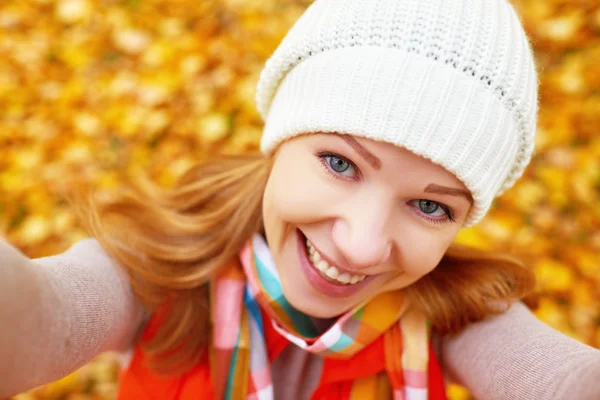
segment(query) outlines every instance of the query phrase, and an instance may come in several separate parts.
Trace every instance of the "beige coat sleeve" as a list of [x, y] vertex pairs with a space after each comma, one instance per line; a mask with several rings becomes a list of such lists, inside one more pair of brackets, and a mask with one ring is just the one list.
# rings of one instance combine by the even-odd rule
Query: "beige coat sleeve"
[[505, 313], [480, 323], [474, 324], [458, 335], [444, 338], [442, 342], [442, 363], [450, 378], [469, 388], [477, 400], [600, 400], [600, 351], [577, 341], [551, 328], [539, 320], [522, 303], [516, 303]]
[[64, 253], [55, 256], [31, 260], [7, 243], [0, 240], [0, 397], [12, 395], [61, 378], [88, 362], [102, 351], [125, 351], [133, 345], [134, 339], [141, 328], [146, 315], [142, 306], [136, 299], [125, 275], [94, 239], [86, 239], [77, 243]]

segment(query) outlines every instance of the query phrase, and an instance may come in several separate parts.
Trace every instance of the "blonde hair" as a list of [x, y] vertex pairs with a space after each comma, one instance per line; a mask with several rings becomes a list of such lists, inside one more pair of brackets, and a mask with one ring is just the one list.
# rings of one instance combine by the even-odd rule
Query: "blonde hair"
[[[168, 308], [155, 336], [141, 344], [151, 368], [159, 372], [188, 370], [197, 362], [207, 346], [211, 331], [207, 287], [207, 282], [214, 273], [236, 256], [243, 243], [256, 232], [262, 232], [262, 199], [273, 158], [260, 155], [221, 156], [194, 166], [170, 190], [160, 190], [146, 180], [132, 181], [130, 187], [109, 200], [100, 201], [83, 190], [75, 192], [71, 199], [84, 225], [110, 255], [116, 259], [129, 274], [134, 292], [151, 312]], [[534, 280], [532, 272], [522, 264], [509, 257], [453, 245], [433, 271], [406, 289], [408, 297], [427, 314], [435, 331], [443, 333], [459, 332], [466, 325], [502, 310], [501, 305], [518, 299], [532, 289]]]

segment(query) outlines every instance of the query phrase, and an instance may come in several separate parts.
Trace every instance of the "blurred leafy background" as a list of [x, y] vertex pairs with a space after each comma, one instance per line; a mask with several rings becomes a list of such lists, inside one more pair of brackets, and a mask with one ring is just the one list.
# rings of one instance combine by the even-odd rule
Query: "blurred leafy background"
[[[103, 191], [119, 187], [125, 172], [141, 167], [156, 181], [167, 187], [195, 161], [215, 151], [240, 152], [256, 150], [261, 133], [261, 122], [254, 105], [254, 87], [263, 63], [310, 0], [4, 0], [0, 1], [0, 234], [33, 258], [59, 253], [86, 235], [59, 195], [71, 178], [84, 179]], [[537, 294], [526, 301], [539, 318], [566, 334], [600, 348], [600, 2], [596, 0], [512, 0], [533, 43], [540, 72], [541, 108], [535, 156], [523, 179], [495, 203], [490, 215], [479, 225], [461, 233], [457, 241], [481, 247], [509, 251], [531, 264], [539, 280]], [[84, 368], [57, 382], [20, 395], [16, 399], [112, 399], [116, 396], [119, 368], [115, 355], [105, 353]], [[454, 400], [471, 398], [466, 390], [451, 385], [448, 396]]]

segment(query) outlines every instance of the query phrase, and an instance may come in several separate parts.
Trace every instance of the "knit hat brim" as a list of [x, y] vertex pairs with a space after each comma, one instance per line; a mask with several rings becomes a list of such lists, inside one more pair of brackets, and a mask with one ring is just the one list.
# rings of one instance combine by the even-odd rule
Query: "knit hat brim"
[[470, 78], [449, 65], [394, 49], [377, 47], [361, 46], [332, 50], [314, 55], [294, 67], [281, 82], [263, 116], [266, 120], [260, 149], [266, 154], [271, 153], [282, 141], [304, 133], [319, 132], [331, 132], [354, 135], [395, 144], [440, 165], [455, 175], [472, 193], [474, 204], [465, 222], [465, 227], [475, 224], [484, 216], [496, 194], [506, 185], [504, 181], [515, 161], [520, 143], [519, 132], [511, 115], [487, 86], [486, 82]]

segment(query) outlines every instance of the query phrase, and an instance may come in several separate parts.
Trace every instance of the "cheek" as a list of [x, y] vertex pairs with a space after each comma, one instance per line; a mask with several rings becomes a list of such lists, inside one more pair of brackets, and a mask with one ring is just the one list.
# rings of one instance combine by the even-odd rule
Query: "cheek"
[[[317, 211], [323, 209], [323, 202], [327, 201], [322, 179], [316, 174], [314, 166], [304, 159], [290, 165], [285, 161], [277, 161], [273, 167], [265, 193], [265, 219], [269, 219], [268, 214], [275, 214], [279, 218], [292, 222], [301, 222], [316, 216]], [[294, 165], [294, 167], [287, 166]]]
[[401, 273], [394, 273], [394, 278], [384, 283], [379, 290], [384, 291], [400, 289], [410, 285], [429, 273], [437, 266], [445, 253], [452, 240], [452, 236], [446, 234], [442, 237], [436, 236], [436, 232], [418, 232], [413, 229], [410, 233], [406, 232], [399, 243], [400, 247], [400, 262]]
[[415, 232], [411, 235], [406, 235], [402, 243], [402, 255], [404, 268], [406, 272], [417, 279], [427, 274], [437, 266], [451, 243], [454, 237], [451, 233], [443, 232]]

